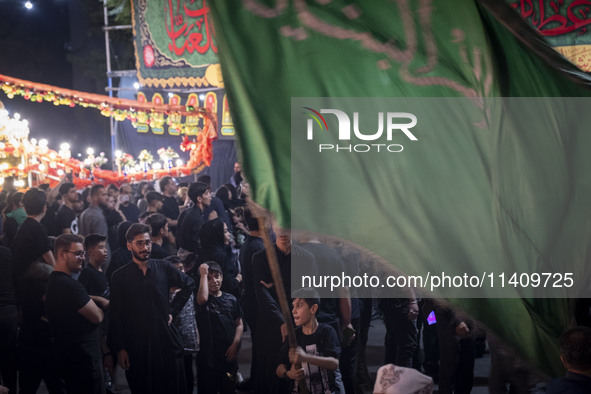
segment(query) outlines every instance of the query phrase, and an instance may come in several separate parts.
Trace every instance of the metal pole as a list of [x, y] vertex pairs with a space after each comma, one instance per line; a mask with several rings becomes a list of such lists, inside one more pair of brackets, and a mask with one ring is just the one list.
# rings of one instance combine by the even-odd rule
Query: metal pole
[[[108, 91], [109, 97], [113, 97], [112, 88], [111, 65], [109, 30], [108, 13], [107, 0], [103, 0], [104, 24], [105, 41], [106, 57], [107, 73], [108, 83]], [[111, 147], [111, 158], [113, 158], [114, 154], [117, 149], [117, 144], [114, 121], [114, 118], [111, 116], [109, 120], [110, 129]], [[115, 160], [112, 160], [113, 169], [115, 169]]]

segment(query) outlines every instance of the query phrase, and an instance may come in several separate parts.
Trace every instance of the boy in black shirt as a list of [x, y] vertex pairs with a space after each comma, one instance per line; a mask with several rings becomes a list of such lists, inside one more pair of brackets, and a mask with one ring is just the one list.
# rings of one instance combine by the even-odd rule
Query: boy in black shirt
[[237, 355], [243, 330], [243, 325], [237, 300], [233, 295], [220, 291], [223, 278], [221, 266], [214, 262], [209, 262], [199, 265], [200, 283], [197, 298], [197, 322], [199, 329], [201, 346], [197, 357], [198, 371], [198, 393], [215, 393], [219, 390], [221, 394], [235, 392], [235, 379], [238, 368]]
[[79, 276], [78, 281], [83, 284], [89, 295], [99, 296], [108, 299], [110, 298], [108, 281], [102, 267], [106, 265], [108, 256], [107, 255], [106, 236], [94, 233], [87, 235], [84, 239], [84, 245], [88, 259], [88, 263]]
[[[292, 393], [299, 393], [299, 388], [296, 382], [304, 379], [310, 394], [329, 394], [335, 392], [335, 372], [339, 367], [340, 345], [335, 331], [331, 326], [324, 324], [319, 324], [316, 317], [320, 302], [318, 294], [314, 289], [304, 289], [295, 290], [292, 313], [296, 327], [296, 340], [299, 347], [290, 349], [287, 340], [282, 347], [276, 372], [278, 377], [293, 381]], [[296, 369], [295, 364], [301, 363], [301, 369]]]

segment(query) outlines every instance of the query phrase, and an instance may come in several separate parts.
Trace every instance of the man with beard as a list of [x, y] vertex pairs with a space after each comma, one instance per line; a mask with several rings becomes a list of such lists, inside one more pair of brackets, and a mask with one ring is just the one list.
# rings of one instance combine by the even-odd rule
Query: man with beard
[[104, 185], [97, 184], [92, 186], [90, 193], [90, 206], [80, 215], [80, 224], [79, 233], [84, 236], [93, 233], [107, 236], [108, 231], [108, 227], [102, 208], [106, 207], [108, 194]]
[[68, 182], [61, 185], [59, 191], [62, 197], [64, 204], [58, 209], [56, 217], [56, 225], [57, 225], [59, 234], [78, 234], [78, 219], [74, 210], [74, 204], [78, 203], [80, 197], [74, 184], [70, 182]]
[[[111, 319], [110, 336], [113, 343], [112, 350], [117, 353], [119, 365], [125, 370], [131, 393], [186, 393], [185, 386], [183, 348], [178, 331], [170, 323], [181, 311], [194, 289], [194, 281], [178, 270], [169, 262], [149, 259], [152, 246], [149, 226], [141, 224], [133, 224], [126, 233], [127, 247], [132, 252], [132, 261], [115, 272], [111, 279]], [[174, 287], [181, 289], [169, 305], [169, 290]]]
[[58, 373], [64, 379], [67, 393], [104, 393], [105, 389], [102, 371], [102, 356], [98, 326], [103, 319], [103, 312], [97, 304], [102, 308], [108, 308], [108, 301], [101, 297], [89, 296], [82, 284], [72, 278], [72, 273], [80, 272], [86, 254], [80, 237], [72, 234], [63, 234], [56, 239], [54, 249], [57, 261], [54, 272], [50, 276], [47, 289], [46, 300], [46, 307], [50, 328], [55, 341], [55, 349]]

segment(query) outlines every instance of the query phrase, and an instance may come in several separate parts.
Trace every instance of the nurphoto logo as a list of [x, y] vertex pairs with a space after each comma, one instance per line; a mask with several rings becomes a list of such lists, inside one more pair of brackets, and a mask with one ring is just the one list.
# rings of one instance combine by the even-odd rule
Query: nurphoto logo
[[395, 153], [402, 152], [404, 148], [401, 144], [391, 143], [394, 139], [402, 135], [412, 141], [418, 141], [417, 137], [410, 130], [417, 125], [417, 118], [414, 114], [405, 112], [377, 112], [377, 118], [378, 122], [377, 131], [360, 130], [359, 112], [353, 112], [353, 122], [348, 114], [338, 109], [321, 109], [317, 111], [309, 107], [301, 107], [305, 110], [304, 114], [308, 116], [307, 123], [307, 140], [314, 141], [315, 130], [322, 132], [329, 132], [328, 124], [323, 114], [330, 114], [335, 116], [338, 123], [338, 142], [360, 141], [373, 143], [343, 144], [318, 143], [319, 153], [334, 152], [364, 153], [372, 151], [377, 152], [388, 152]]

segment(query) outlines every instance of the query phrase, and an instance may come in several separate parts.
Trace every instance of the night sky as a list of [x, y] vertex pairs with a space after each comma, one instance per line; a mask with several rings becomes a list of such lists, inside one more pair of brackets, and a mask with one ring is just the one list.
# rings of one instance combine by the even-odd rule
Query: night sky
[[[66, 88], [88, 91], [92, 93], [105, 94], [104, 88], [107, 84], [106, 74], [102, 81], [82, 87], [73, 85], [73, 67], [66, 57], [88, 47], [90, 39], [81, 36], [71, 41], [70, 32], [70, 8], [68, 0], [30, 0], [33, 5], [31, 11], [25, 8], [25, 0], [0, 0], [0, 74], [40, 83], [44, 83]], [[92, 146], [97, 152], [104, 151], [110, 156], [110, 135], [108, 118], [102, 116], [97, 110], [54, 105], [48, 102], [34, 103], [19, 97], [10, 99], [0, 90], [0, 99], [11, 114], [17, 112], [29, 122], [31, 138], [48, 138], [50, 148], [57, 150], [62, 142], [70, 142], [73, 157], [80, 151], [84, 156], [87, 147]], [[73, 15], [78, 22], [86, 23], [88, 15]], [[95, 62], [101, 67], [106, 71], [106, 64]], [[97, 47], [96, 38], [93, 46]], [[83, 71], [78, 67], [79, 74]], [[104, 53], [104, 38], [102, 45]]]

